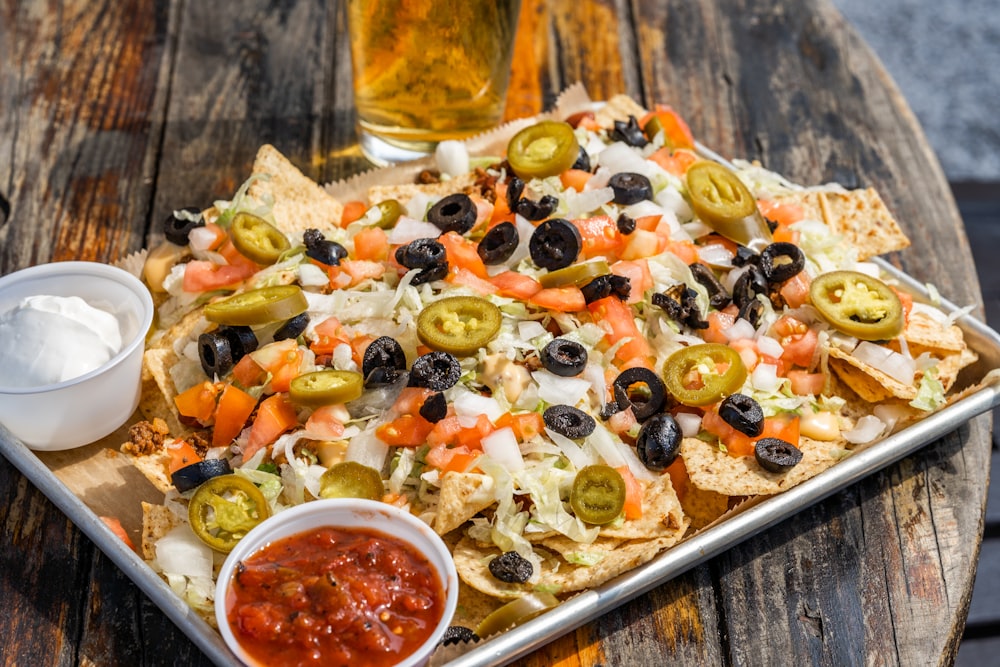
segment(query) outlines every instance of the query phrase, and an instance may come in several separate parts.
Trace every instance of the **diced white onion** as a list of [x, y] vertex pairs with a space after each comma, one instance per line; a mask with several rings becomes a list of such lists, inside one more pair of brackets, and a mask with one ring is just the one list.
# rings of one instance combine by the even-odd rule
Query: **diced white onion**
[[518, 472], [524, 468], [524, 462], [515, 434], [509, 426], [497, 430], [483, 438], [481, 443], [484, 451], [488, 456], [511, 472]]
[[641, 200], [640, 202], [624, 207], [623, 212], [630, 217], [637, 218], [654, 215], [663, 216], [666, 212], [664, 208], [652, 201], [648, 200]]
[[682, 433], [684, 437], [696, 437], [700, 431], [702, 419], [700, 415], [692, 413], [680, 412], [675, 415], [675, 419], [681, 429]]
[[865, 274], [877, 279], [881, 279], [881, 271], [877, 264], [869, 262], [857, 262], [854, 267], [854, 270]]
[[422, 238], [436, 238], [441, 234], [441, 230], [432, 223], [419, 220], [406, 215], [401, 215], [396, 224], [388, 234], [388, 242], [392, 245], [403, 245]]
[[361, 433], [350, 440], [345, 455], [346, 461], [353, 461], [382, 471], [388, 451], [388, 445], [375, 436], [374, 427]]
[[873, 415], [865, 415], [856, 422], [854, 429], [841, 432], [844, 439], [853, 444], [865, 444], [873, 441], [882, 435], [886, 430], [886, 424], [880, 419]]
[[589, 189], [579, 193], [571, 189], [566, 190], [563, 194], [563, 198], [567, 206], [567, 218], [572, 219], [584, 216], [610, 202], [614, 200], [614, 193], [610, 186], [591, 190]]
[[672, 187], [665, 187], [658, 192], [654, 198], [656, 202], [665, 209], [673, 211], [673, 212], [679, 220], [691, 220], [693, 213], [690, 206], [679, 191]]
[[550, 404], [556, 405], [561, 404], [574, 406], [585, 396], [591, 385], [588, 380], [574, 377], [564, 377], [558, 376], [546, 370], [540, 370], [532, 373], [532, 377], [537, 383], [539, 387], [539, 398]]
[[600, 152], [597, 158], [599, 164], [609, 169], [612, 173], [631, 172], [639, 173], [648, 177], [657, 166], [648, 162], [635, 150], [622, 142], [615, 142]]
[[892, 430], [900, 420], [909, 414], [909, 406], [886, 404], [878, 404], [873, 409], [873, 414], [886, 424], [886, 428], [887, 432]]
[[732, 265], [733, 253], [723, 245], [718, 243], [711, 243], [704, 246], [699, 246], [698, 251], [699, 259], [703, 262], [712, 266], [728, 267]]
[[192, 228], [189, 234], [189, 245], [193, 251], [202, 251], [207, 250], [210, 246], [217, 241], [218, 237], [216, 233], [213, 229], [203, 226]]
[[311, 263], [305, 263], [298, 266], [299, 283], [303, 286], [326, 286], [329, 282], [329, 276], [323, 269], [316, 265]]
[[523, 320], [518, 323], [518, 335], [523, 341], [527, 342], [545, 334], [546, 330], [540, 322], [533, 320]]
[[742, 318], [737, 318], [733, 325], [724, 330], [723, 333], [729, 342], [742, 339], [753, 339], [757, 331], [750, 322]]
[[904, 384], [913, 385], [916, 368], [916, 363], [911, 359], [888, 348], [866, 341], [861, 341], [852, 353], [854, 357]]
[[442, 173], [454, 176], [468, 173], [470, 169], [469, 153], [464, 143], [456, 140], [446, 140], [440, 142], [436, 148], [435, 153], [435, 159], [439, 169]]
[[496, 399], [469, 391], [463, 391], [456, 395], [452, 403], [460, 423], [463, 427], [468, 428], [475, 426], [480, 415], [486, 415], [493, 423], [502, 416], [504, 411]]
[[755, 389], [765, 392], [771, 393], [777, 391], [785, 380], [777, 376], [777, 366], [765, 363], [760, 363], [753, 371], [751, 375], [751, 382]]
[[776, 359], [781, 357], [784, 351], [784, 350], [779, 341], [769, 336], [760, 336], [757, 340], [758, 351], [763, 355], [771, 357]]

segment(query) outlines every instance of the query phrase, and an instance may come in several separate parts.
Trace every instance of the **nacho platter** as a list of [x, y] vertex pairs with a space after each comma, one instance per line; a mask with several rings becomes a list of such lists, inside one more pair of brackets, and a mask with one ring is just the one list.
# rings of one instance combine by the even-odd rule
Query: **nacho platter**
[[[564, 600], [559, 607], [519, 628], [504, 633], [449, 663], [463, 665], [496, 664], [499, 655], [509, 661], [655, 586], [841, 488], [909, 454], [998, 403], [996, 379], [987, 374], [1000, 364], [1000, 347], [996, 334], [967, 316], [957, 319], [969, 348], [979, 356], [979, 362], [968, 368], [958, 386], [979, 386], [941, 410], [873, 445], [854, 448], [852, 455], [818, 475], [778, 495], [742, 507], [740, 511], [663, 552], [653, 560], [605, 584]], [[167, 614], [185, 630], [212, 659], [223, 665], [232, 660], [213, 630], [190, 611], [147, 565], [110, 535], [96, 516], [122, 514], [106, 471], [110, 455], [100, 443], [71, 454], [44, 454], [39, 460], [3, 432], [3, 452], [139, 584]], [[876, 261], [882, 272], [907, 288], [919, 301], [939, 303], [941, 310], [950, 315], [961, 312], [952, 304], [937, 301], [924, 289], [883, 262]], [[140, 485], [125, 461], [121, 461], [119, 484], [134, 490]], [[123, 439], [120, 433], [105, 441], [114, 449]], [[148, 501], [157, 502], [156, 492], [147, 486]], [[134, 520], [122, 521], [134, 527]]]

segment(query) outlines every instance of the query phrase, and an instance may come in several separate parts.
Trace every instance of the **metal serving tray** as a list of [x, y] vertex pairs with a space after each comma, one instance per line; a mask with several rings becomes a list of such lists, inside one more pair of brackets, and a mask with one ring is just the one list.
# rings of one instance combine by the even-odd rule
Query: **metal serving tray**
[[[673, 547], [643, 565], [599, 587], [577, 595], [530, 622], [487, 641], [448, 663], [450, 667], [482, 667], [510, 662], [530, 652], [646, 592], [861, 479], [909, 455], [959, 427], [972, 418], [1000, 405], [1000, 376], [987, 374], [1000, 366], [1000, 334], [967, 315], [955, 322], [962, 328], [969, 346], [980, 358], [958, 378], [962, 386], [983, 386], [947, 407], [885, 439], [862, 448], [819, 475], [747, 509]], [[70, 488], [65, 485], [45, 463], [0, 425], [0, 452], [28, 478], [92, 540], [216, 665], [241, 665], [224, 644], [219, 633], [197, 616], [137, 554], [128, 548]], [[875, 260], [885, 272], [895, 278], [919, 300], [930, 300], [925, 287], [882, 260]], [[949, 314], [958, 311], [957, 305], [942, 300], [940, 307]]]

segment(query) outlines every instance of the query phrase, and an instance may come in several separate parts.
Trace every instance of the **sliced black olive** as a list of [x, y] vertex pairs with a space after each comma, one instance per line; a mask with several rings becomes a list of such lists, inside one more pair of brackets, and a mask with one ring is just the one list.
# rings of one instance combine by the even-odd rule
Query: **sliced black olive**
[[512, 175], [509, 179], [507, 184], [506, 193], [508, 206], [510, 210], [516, 210], [516, 207], [522, 196], [525, 185], [524, 181], [520, 178]]
[[654, 305], [663, 309], [669, 317], [679, 324], [684, 324], [693, 329], [708, 329], [708, 323], [703, 319], [697, 303], [697, 292], [681, 282], [670, 287], [662, 293], [653, 293], [651, 300]]
[[409, 269], [424, 269], [441, 264], [447, 264], [447, 255], [444, 245], [432, 238], [421, 238], [399, 247], [395, 253], [395, 258], [398, 263]]
[[554, 374], [564, 377], [571, 377], [579, 375], [586, 367], [588, 356], [586, 348], [578, 342], [563, 338], [555, 338], [544, 347], [539, 355], [544, 368]]
[[533, 573], [533, 567], [531, 563], [515, 551], [508, 551], [490, 561], [488, 567], [492, 575], [499, 580], [508, 583], [525, 583], [530, 579]]
[[427, 397], [419, 409], [420, 416], [432, 423], [436, 423], [447, 417], [447, 400], [442, 392], [437, 392]]
[[738, 278], [733, 288], [732, 299], [738, 308], [742, 308], [751, 301], [756, 299], [757, 295], [762, 294], [766, 295], [768, 292], [768, 286], [766, 278], [761, 269], [754, 265], [750, 265], [748, 269]]
[[589, 304], [612, 295], [623, 301], [627, 300], [631, 293], [631, 282], [628, 277], [611, 274], [607, 274], [598, 277], [581, 287], [581, 291], [584, 295], [585, 301]]
[[346, 248], [337, 242], [326, 239], [322, 232], [317, 229], [307, 229], [303, 234], [303, 239], [306, 249], [306, 255], [318, 262], [331, 266], [336, 266], [340, 264], [340, 261], [348, 256]]
[[232, 473], [233, 471], [227, 459], [205, 459], [183, 467], [172, 473], [171, 482], [182, 493], [195, 488], [213, 477]]
[[238, 362], [247, 354], [256, 350], [258, 346], [258, 340], [252, 329], [248, 326], [232, 325], [221, 325], [214, 332], [226, 337], [230, 343], [230, 348], [234, 363]]
[[274, 332], [273, 338], [275, 341], [298, 338], [306, 329], [310, 320], [307, 312], [304, 312], [288, 320]]
[[365, 350], [362, 360], [362, 374], [368, 379], [376, 368], [383, 368], [395, 371], [403, 371], [406, 367], [406, 357], [401, 345], [394, 339], [388, 336], [381, 336], [370, 343]]
[[378, 387], [389, 386], [397, 384], [406, 372], [386, 367], [376, 367], [369, 373], [365, 377], [364, 383], [365, 387]]
[[757, 437], [763, 432], [764, 414], [759, 404], [752, 397], [737, 393], [726, 397], [719, 406], [718, 414], [728, 424], [745, 435], [752, 437]]
[[755, 299], [745, 304], [742, 308], [739, 309], [738, 318], [744, 319], [748, 322], [755, 328], [759, 326], [765, 311], [763, 303], [759, 299]]
[[203, 369], [209, 378], [224, 377], [234, 366], [234, 361], [231, 344], [227, 336], [214, 332], [207, 332], [199, 336], [198, 343], [199, 358]]
[[164, 234], [167, 240], [177, 245], [187, 245], [189, 241], [189, 234], [194, 228], [204, 226], [205, 222], [200, 209], [193, 207], [186, 207], [182, 209], [172, 211], [167, 217], [164, 223]]
[[410, 386], [422, 387], [437, 391], [445, 391], [456, 384], [461, 374], [461, 366], [456, 357], [448, 352], [434, 351], [419, 357], [415, 360], [411, 368], [409, 382]]
[[786, 441], [776, 438], [763, 438], [755, 442], [755, 459], [761, 467], [770, 472], [781, 473], [788, 471], [801, 461], [803, 454], [798, 448]]
[[550, 270], [555, 270], [567, 267], [575, 261], [582, 247], [582, 238], [578, 229], [566, 219], [556, 218], [543, 222], [537, 226], [529, 241], [529, 251], [532, 259], [537, 266]]
[[481, 638], [471, 629], [463, 626], [449, 626], [442, 637], [441, 644], [444, 646], [461, 643], [466, 643], [472, 641], [477, 641]]
[[549, 217], [556, 208], [559, 202], [558, 198], [552, 195], [545, 195], [537, 202], [536, 201], [523, 197], [518, 201], [515, 210], [518, 214], [530, 221], [538, 221]]
[[803, 270], [805, 263], [805, 256], [799, 247], [791, 243], [783, 242], [775, 242], [765, 247], [761, 252], [761, 269], [769, 284], [774, 285], [782, 283], [796, 275]]
[[741, 267], [750, 264], [760, 265], [760, 255], [746, 246], [739, 245], [732, 261], [733, 265], [737, 267]]
[[622, 411], [622, 409], [617, 402], [612, 400], [606, 403], [602, 408], [599, 414], [602, 420], [608, 420], [614, 415]]
[[571, 168], [572, 169], [580, 170], [590, 172], [592, 167], [589, 156], [585, 149], [581, 146], [579, 149], [578, 156]]
[[584, 438], [590, 435], [596, 429], [596, 422], [590, 415], [574, 407], [567, 405], [554, 405], [547, 408], [543, 414], [543, 421], [548, 428], [559, 434], [572, 439]]
[[613, 391], [615, 402], [620, 406], [631, 406], [636, 419], [641, 422], [660, 412], [664, 404], [666, 396], [666, 389], [664, 383], [657, 374], [647, 368], [639, 367], [634, 367], [625, 370], [617, 376], [613, 384]]
[[653, 196], [652, 186], [648, 178], [641, 174], [630, 172], [620, 172], [610, 178], [608, 184], [614, 192], [614, 202], [623, 205], [630, 205], [645, 200], [651, 200]]
[[502, 222], [491, 228], [480, 241], [477, 248], [478, 255], [486, 265], [496, 265], [504, 262], [512, 256], [520, 241], [519, 233], [516, 226], [510, 222]]
[[698, 261], [689, 265], [691, 271], [693, 276], [698, 283], [705, 287], [709, 295], [709, 302], [712, 307], [720, 310], [727, 306], [731, 301], [731, 297], [717, 277], [712, 269]]
[[447, 263], [442, 263], [427, 267], [419, 271], [411, 280], [411, 285], [417, 285], [424, 284], [444, 279], [448, 274], [449, 267]]
[[644, 423], [639, 432], [636, 442], [637, 454], [644, 465], [649, 469], [655, 471], [663, 471], [674, 462], [678, 456], [682, 439], [682, 431], [673, 416], [668, 413], [662, 413], [654, 416]]
[[455, 193], [440, 200], [430, 208], [427, 214], [427, 220], [445, 232], [454, 231], [463, 234], [471, 230], [475, 223], [477, 215], [477, 209], [475, 204], [468, 195], [461, 193]]
[[618, 229], [621, 234], [628, 235], [634, 232], [637, 224], [635, 219], [622, 212], [618, 217], [616, 223]]
[[614, 127], [609, 133], [609, 138], [614, 141], [621, 141], [632, 147], [642, 147], [648, 144], [648, 140], [639, 125], [635, 116], [630, 115], [627, 122], [615, 120]]

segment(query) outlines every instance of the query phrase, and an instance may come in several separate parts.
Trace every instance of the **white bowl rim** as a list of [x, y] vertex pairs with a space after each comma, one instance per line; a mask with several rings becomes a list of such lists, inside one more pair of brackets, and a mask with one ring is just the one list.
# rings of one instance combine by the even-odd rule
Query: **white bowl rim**
[[[214, 609], [220, 633], [232, 652], [242, 659], [250, 659], [239, 643], [225, 613], [225, 599], [237, 562], [247, 558], [274, 542], [310, 530], [301, 528], [266, 539], [267, 534], [282, 527], [281, 519], [293, 520], [305, 515], [339, 510], [349, 512], [374, 512], [383, 514], [387, 519], [403, 521], [410, 524], [433, 544], [445, 566], [438, 574], [445, 590], [444, 614], [433, 633], [415, 651], [397, 664], [403, 666], [422, 664], [433, 652], [453, 619], [458, 597], [458, 577], [452, 554], [443, 541], [428, 524], [405, 509], [379, 501], [356, 498], [329, 498], [305, 502], [273, 515], [256, 526], [244, 536], [225, 560], [219, 571], [215, 591]], [[374, 524], [366, 529], [406, 542], [430, 559], [423, 548], [407, 539], [394, 535]], [[337, 525], [335, 518], [323, 523], [317, 522], [316, 527]], [[435, 572], [440, 569], [432, 563]]]
[[28, 267], [0, 277], [0, 290], [17, 283], [42, 277], [54, 277], [77, 274], [109, 279], [132, 289], [144, 306], [140, 323], [136, 335], [112, 358], [100, 366], [84, 374], [58, 383], [29, 387], [8, 387], [0, 384], [0, 395], [26, 395], [41, 394], [55, 391], [81, 383], [91, 378], [99, 376], [123, 362], [138, 346], [143, 344], [153, 320], [155, 310], [151, 294], [145, 285], [131, 273], [124, 269], [100, 262], [80, 261], [59, 261]]

